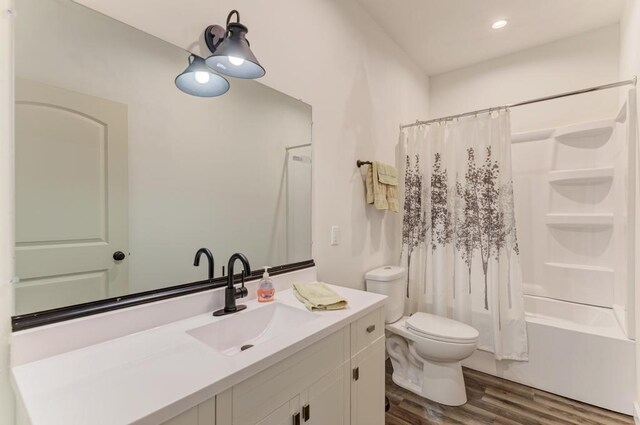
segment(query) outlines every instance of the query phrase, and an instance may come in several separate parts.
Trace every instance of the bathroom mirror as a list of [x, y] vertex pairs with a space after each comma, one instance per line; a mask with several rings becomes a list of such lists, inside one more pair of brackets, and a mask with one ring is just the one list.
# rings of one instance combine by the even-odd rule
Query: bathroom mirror
[[243, 252], [255, 270], [311, 260], [311, 106], [254, 81], [229, 78], [231, 89], [221, 97], [201, 98], [184, 94], [173, 81], [188, 65], [189, 52], [68, 0], [16, 0], [16, 167], [16, 260], [15, 313], [21, 315], [172, 287], [193, 282], [209, 282], [207, 258], [203, 255], [198, 268], [193, 265], [197, 249], [208, 247], [215, 257], [215, 278], [222, 276], [222, 267], [233, 252]]

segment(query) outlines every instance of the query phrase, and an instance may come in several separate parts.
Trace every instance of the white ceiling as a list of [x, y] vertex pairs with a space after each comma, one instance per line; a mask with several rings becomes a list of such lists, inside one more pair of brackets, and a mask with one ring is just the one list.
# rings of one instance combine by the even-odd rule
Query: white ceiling
[[[625, 0], [395, 0], [358, 0], [379, 24], [422, 68], [429, 75], [434, 75], [521, 50], [619, 22]], [[499, 19], [507, 19], [510, 23], [502, 30], [493, 30], [490, 24]]]

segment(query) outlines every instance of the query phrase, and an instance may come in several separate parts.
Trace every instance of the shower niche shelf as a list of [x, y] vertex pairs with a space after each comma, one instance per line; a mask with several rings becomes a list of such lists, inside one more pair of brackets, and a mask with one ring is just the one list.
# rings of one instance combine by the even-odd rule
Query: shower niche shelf
[[614, 167], [600, 167], [598, 168], [590, 168], [566, 170], [558, 170], [549, 172], [548, 182], [552, 184], [563, 185], [580, 185], [599, 184], [609, 182], [611, 182], [614, 176]]
[[536, 295], [597, 306], [607, 307], [611, 305], [613, 301], [612, 295], [615, 275], [613, 269], [606, 267], [564, 263], [546, 262], [544, 275], [553, 285], [541, 287], [529, 286], [529, 290]]
[[569, 213], [551, 213], [546, 215], [545, 221], [548, 226], [570, 228], [609, 227], [613, 226], [614, 218], [613, 213]]
[[614, 271], [613, 269], [609, 267], [588, 265], [575, 264], [554, 262], [546, 262], [545, 265], [551, 269], [571, 271], [580, 271], [587, 272], [600, 273], [606, 275], [613, 275]]
[[589, 148], [603, 145], [610, 139], [613, 132], [612, 120], [605, 120], [581, 125], [579, 129], [576, 129], [576, 126], [571, 126], [567, 128], [556, 131], [554, 135], [555, 138], [558, 142], [571, 145], [575, 145], [578, 147]]

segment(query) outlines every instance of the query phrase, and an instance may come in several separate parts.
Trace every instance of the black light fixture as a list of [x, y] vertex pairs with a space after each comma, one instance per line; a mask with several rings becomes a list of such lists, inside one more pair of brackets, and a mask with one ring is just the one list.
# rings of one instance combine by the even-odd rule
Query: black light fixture
[[[232, 10], [228, 15], [225, 29], [218, 25], [211, 25], [205, 30], [204, 37], [206, 45], [213, 54], [206, 59], [206, 64], [214, 70], [220, 73], [237, 78], [252, 79], [259, 78], [265, 75], [265, 70], [260, 64], [250, 48], [250, 44], [246, 37], [248, 30], [246, 26], [240, 24], [240, 16], [238, 10]], [[231, 17], [236, 14], [236, 22], [231, 22]]]
[[185, 71], [176, 77], [175, 84], [179, 89], [188, 94], [201, 97], [212, 97], [221, 95], [227, 92], [230, 86], [228, 81], [223, 77], [215, 73], [206, 65], [205, 60], [201, 57], [191, 54], [189, 57], [189, 64]]

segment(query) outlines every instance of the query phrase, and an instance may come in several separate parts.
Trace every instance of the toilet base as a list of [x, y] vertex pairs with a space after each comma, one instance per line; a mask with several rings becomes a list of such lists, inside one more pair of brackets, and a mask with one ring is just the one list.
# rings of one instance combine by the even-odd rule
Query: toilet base
[[461, 361], [441, 362], [428, 360], [418, 355], [412, 346], [412, 342], [407, 343], [405, 339], [397, 335], [390, 335], [387, 339], [387, 350], [391, 358], [393, 369], [392, 381], [399, 386], [423, 397], [438, 403], [451, 406], [464, 405], [467, 401], [466, 391], [462, 369]]
[[[425, 362], [423, 382], [421, 386], [407, 379], [399, 373], [394, 372], [392, 375], [392, 381], [399, 386], [405, 389], [437, 403], [450, 406], [459, 406], [465, 404], [467, 401], [466, 391], [460, 362], [442, 364], [433, 364], [433, 362]], [[428, 365], [425, 363], [432, 363]]]
[[424, 381], [422, 392], [423, 396], [438, 403], [453, 406], [464, 405], [467, 401], [466, 391], [462, 369], [461, 362], [442, 363], [425, 360], [423, 365]]

